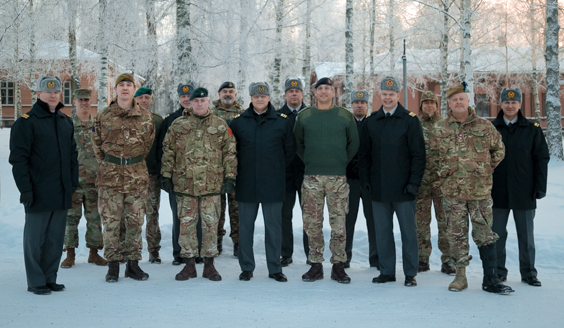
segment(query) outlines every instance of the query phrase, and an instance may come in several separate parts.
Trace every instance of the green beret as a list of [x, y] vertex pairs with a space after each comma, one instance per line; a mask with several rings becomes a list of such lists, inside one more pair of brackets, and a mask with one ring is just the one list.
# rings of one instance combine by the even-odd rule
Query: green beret
[[219, 93], [222, 89], [227, 88], [231, 88], [235, 89], [235, 84], [231, 82], [227, 81], [228, 82], [225, 82], [219, 87], [218, 92]]
[[196, 89], [192, 92], [192, 93], [189, 100], [193, 100], [195, 98], [203, 98], [208, 97], [208, 91], [206, 88], [200, 87]]
[[333, 83], [331, 79], [327, 77], [323, 77], [318, 81], [317, 82], [314, 86], [315, 90], [316, 89], [321, 85], [327, 85], [332, 86], [332, 82]]
[[92, 91], [89, 89], [78, 89], [73, 92], [73, 99], [90, 99]]
[[135, 83], [133, 75], [129, 73], [123, 73], [116, 78], [115, 85], [116, 86], [121, 82], [123, 81]]
[[140, 87], [142, 88], [137, 89], [136, 94], [135, 92], [134, 97], [137, 97], [144, 94], [152, 95], [152, 90], [150, 88], [144, 87]]

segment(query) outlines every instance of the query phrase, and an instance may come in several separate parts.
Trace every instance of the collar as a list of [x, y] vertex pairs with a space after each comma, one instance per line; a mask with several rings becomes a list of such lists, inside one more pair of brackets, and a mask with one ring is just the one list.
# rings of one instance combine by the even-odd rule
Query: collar
[[503, 115], [503, 119], [506, 125], [513, 124], [515, 124], [518, 120], [518, 116], [517, 116], [512, 120], [511, 121], [509, 120], [504, 116]]
[[397, 104], [395, 108], [388, 112], [382, 107], [382, 109], [384, 112], [384, 114], [389, 113], [390, 113], [390, 116], [393, 116], [396, 111], [396, 108], [397, 110], [399, 104]]

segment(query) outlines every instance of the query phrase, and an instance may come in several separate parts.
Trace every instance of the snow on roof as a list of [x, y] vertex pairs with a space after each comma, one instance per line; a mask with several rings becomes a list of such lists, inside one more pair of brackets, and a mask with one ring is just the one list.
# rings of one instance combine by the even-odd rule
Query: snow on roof
[[[69, 60], [69, 43], [57, 40], [49, 40], [38, 44], [36, 51], [37, 59], [50, 60]], [[77, 45], [77, 56], [78, 60], [98, 60], [100, 57], [100, 55], [96, 53], [81, 47]]]

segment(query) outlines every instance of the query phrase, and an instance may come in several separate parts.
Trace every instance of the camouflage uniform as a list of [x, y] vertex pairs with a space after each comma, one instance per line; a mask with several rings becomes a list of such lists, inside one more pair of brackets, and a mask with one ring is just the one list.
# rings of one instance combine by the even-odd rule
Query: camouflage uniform
[[184, 110], [183, 115], [175, 120], [169, 129], [163, 142], [163, 152], [161, 173], [164, 178], [171, 178], [174, 186], [174, 191], [177, 197], [180, 226], [179, 243], [182, 249], [180, 255], [184, 258], [192, 258], [198, 256], [198, 243], [196, 235], [196, 225], [200, 214], [202, 223], [202, 257], [212, 258], [218, 255], [216, 240], [220, 206], [219, 196], [225, 179], [235, 179], [237, 170], [236, 147], [235, 140], [225, 121], [211, 114], [201, 118], [193, 114], [189, 108]]
[[432, 135], [434, 124], [442, 118], [437, 110], [432, 117], [421, 111], [420, 119], [425, 141], [426, 149], [426, 165], [422, 181], [416, 201], [416, 214], [417, 234], [419, 246], [419, 261], [428, 263], [432, 249], [430, 224], [432, 220], [431, 209], [431, 203], [433, 203], [435, 210], [435, 214], [438, 226], [438, 245], [441, 252], [441, 262], [445, 263], [450, 260], [449, 253], [449, 247], [446, 233], [447, 225], [442, 204], [441, 183], [439, 177], [436, 173], [436, 167], [433, 167], [432, 151], [429, 148], [429, 141]]
[[447, 221], [447, 233], [449, 241], [449, 249], [453, 264], [457, 267], [468, 267], [470, 259], [468, 241], [468, 218], [469, 214], [473, 227], [472, 236], [478, 247], [492, 244], [497, 241], [498, 235], [491, 230], [492, 220], [492, 205], [491, 194], [493, 169], [504, 159], [505, 149], [500, 134], [490, 122], [477, 116], [474, 109], [469, 107], [469, 115], [465, 122], [458, 123], [449, 109], [447, 117], [436, 123], [433, 135], [430, 141], [430, 148], [434, 154], [433, 159], [442, 183], [443, 204]]
[[[141, 233], [143, 221], [147, 204], [147, 192], [149, 184], [149, 177], [145, 159], [151, 149], [155, 135], [154, 121], [150, 112], [143, 110], [136, 104], [131, 110], [127, 111], [118, 106], [117, 102], [113, 102], [98, 114], [95, 121], [94, 147], [99, 164], [97, 183], [99, 190], [99, 197], [98, 206], [104, 227], [104, 237], [105, 257], [110, 261], [118, 261], [125, 257], [129, 260], [137, 261], [141, 259], [142, 240]], [[125, 224], [125, 241], [120, 244], [120, 224], [123, 220]]]
[[[156, 137], [151, 149], [146, 159], [149, 175], [149, 182], [146, 215], [146, 232], [147, 248], [149, 252], [159, 251], [160, 249], [161, 233], [159, 225], [159, 213], [161, 189], [160, 181], [156, 163], [157, 139]], [[158, 135], [164, 119], [158, 113], [152, 113], [155, 124], [155, 135]]]
[[[230, 227], [231, 228], [230, 237], [235, 245], [239, 239], [238, 204], [235, 198], [235, 191], [231, 192], [233, 193], [227, 194], [227, 198], [229, 207]], [[235, 116], [244, 112], [245, 110], [236, 100], [232, 107], [228, 109], [222, 107], [220, 100], [215, 100], [211, 109], [212, 113], [226, 121], [228, 126]], [[218, 237], [223, 237], [226, 233], [224, 228], [225, 220], [226, 200], [225, 195], [221, 195], [220, 198], [221, 202], [220, 217], [218, 227]]]
[[98, 166], [91, 140], [94, 120], [92, 116], [88, 122], [83, 122], [76, 117], [73, 119], [74, 129], [74, 137], [77, 145], [79, 169], [79, 185], [72, 197], [72, 208], [68, 210], [65, 234], [65, 245], [64, 250], [78, 247], [78, 226], [82, 213], [82, 208], [84, 205], [84, 215], [87, 222], [86, 227], [87, 227], [85, 239], [87, 247], [102, 249], [103, 245], [100, 216], [98, 210], [98, 191], [96, 187], [96, 178]]

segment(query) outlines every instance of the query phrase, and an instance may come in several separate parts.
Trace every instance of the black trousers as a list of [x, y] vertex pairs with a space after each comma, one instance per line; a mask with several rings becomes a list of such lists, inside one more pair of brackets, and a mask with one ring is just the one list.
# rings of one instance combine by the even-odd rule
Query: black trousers
[[403, 271], [406, 276], [416, 276], [418, 265], [418, 246], [417, 231], [415, 219], [415, 201], [391, 202], [372, 202], [375, 227], [380, 266], [380, 273], [388, 275], [395, 275], [396, 265], [396, 254], [394, 237], [393, 232], [393, 214], [396, 213], [400, 227], [402, 246]]
[[67, 214], [67, 210], [59, 210], [34, 213], [26, 213], [25, 218], [23, 241], [24, 258], [28, 287], [35, 287], [44, 286], [48, 283], [56, 283], [58, 270], [63, 248]]
[[[293, 225], [292, 226], [293, 213], [293, 209], [295, 205], [296, 197], [296, 191], [299, 199], [299, 207], [301, 203], [301, 182], [298, 187], [296, 182], [292, 181], [286, 183], [285, 196], [285, 200], [282, 204], [282, 239], [281, 256], [286, 257], [292, 257], [294, 248]], [[309, 247], [308, 238], [304, 230], [302, 236], [304, 249], [306, 257], [306, 259], [309, 253]]]
[[254, 203], [238, 202], [239, 208], [239, 227], [240, 231], [238, 260], [242, 271], [248, 271], [253, 272], [255, 268], [255, 263], [253, 247], [255, 223], [258, 212], [259, 204], [262, 206], [265, 229], [265, 248], [267, 265], [269, 274], [273, 274], [282, 272], [280, 259], [281, 249], [281, 216], [282, 202], [269, 203]]
[[347, 262], [351, 262], [354, 236], [354, 230], [358, 215], [360, 200], [362, 198], [364, 216], [366, 221], [369, 245], [369, 261], [370, 267], [379, 267], [378, 253], [372, 208], [371, 194], [361, 189], [361, 184], [359, 179], [346, 179], [350, 189], [349, 196], [349, 211], [346, 217], [346, 244], [345, 249], [347, 257]]
[[[173, 256], [175, 258], [180, 258], [181, 248], [178, 242], [179, 238], [180, 230], [180, 221], [178, 215], [177, 202], [175, 193], [169, 193], [169, 201], [173, 216], [172, 238]], [[196, 227], [197, 231], [197, 235], [199, 250], [201, 249], [202, 240], [201, 221], [201, 217], [199, 216], [197, 225]]]
[[493, 208], [493, 219], [492, 230], [499, 235], [496, 247], [497, 251], [497, 259], [498, 275], [507, 277], [508, 271], [506, 267], [506, 242], [508, 233], [506, 229], [510, 211], [513, 211], [513, 215], [515, 222], [517, 235], [519, 254], [520, 273], [522, 278], [537, 277], [537, 271], [535, 265], [534, 223], [535, 210], [516, 210]]

